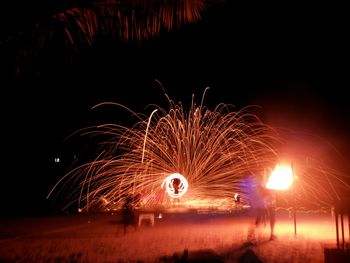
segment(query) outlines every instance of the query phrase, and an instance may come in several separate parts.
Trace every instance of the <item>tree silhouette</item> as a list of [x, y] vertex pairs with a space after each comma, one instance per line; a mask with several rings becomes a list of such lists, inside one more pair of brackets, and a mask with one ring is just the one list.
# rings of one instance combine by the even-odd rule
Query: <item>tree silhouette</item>
[[225, 0], [100, 0], [80, 0], [67, 3], [63, 2], [58, 4], [50, 10], [53, 14], [36, 23], [26, 32], [21, 32], [0, 42], [5, 57], [4, 61], [10, 61], [10, 68], [16, 76], [21, 75], [28, 69], [36, 74], [40, 74], [40, 66], [55, 56], [69, 60], [83, 48], [92, 46], [101, 38], [110, 38], [129, 43], [140, 43], [145, 40], [157, 37], [163, 31], [177, 30], [183, 25], [197, 22], [201, 20], [203, 12], [207, 10], [212, 4], [220, 4]]

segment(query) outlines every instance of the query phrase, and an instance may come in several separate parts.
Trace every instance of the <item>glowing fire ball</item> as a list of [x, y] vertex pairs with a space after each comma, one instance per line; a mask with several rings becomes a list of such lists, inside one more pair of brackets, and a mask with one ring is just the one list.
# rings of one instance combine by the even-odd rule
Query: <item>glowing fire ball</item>
[[182, 175], [178, 173], [174, 173], [165, 178], [161, 186], [162, 190], [165, 185], [165, 187], [167, 192], [170, 197], [175, 198], [179, 198], [185, 194], [188, 188], [188, 183], [185, 177]]
[[270, 189], [279, 190], [285, 190], [287, 189], [292, 185], [293, 181], [293, 172], [291, 167], [287, 166], [283, 166], [277, 165], [275, 169], [271, 174], [266, 184], [266, 188]]

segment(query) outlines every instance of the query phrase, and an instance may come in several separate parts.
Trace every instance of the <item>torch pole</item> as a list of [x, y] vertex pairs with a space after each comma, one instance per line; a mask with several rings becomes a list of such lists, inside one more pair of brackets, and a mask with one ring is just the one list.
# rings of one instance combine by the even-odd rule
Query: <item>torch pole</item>
[[[292, 187], [293, 187], [293, 195], [294, 199], [293, 206], [293, 213], [294, 229], [294, 234], [296, 237], [297, 233], [296, 218], [296, 210], [295, 206], [296, 204], [295, 187], [295, 182]], [[292, 171], [293, 180], [295, 179], [294, 174], [294, 170], [293, 163], [291, 163], [291, 167]]]
[[294, 231], [295, 237], [297, 235], [296, 220], [296, 212], [294, 207], [293, 211], [294, 209], [293, 213], [294, 221]]

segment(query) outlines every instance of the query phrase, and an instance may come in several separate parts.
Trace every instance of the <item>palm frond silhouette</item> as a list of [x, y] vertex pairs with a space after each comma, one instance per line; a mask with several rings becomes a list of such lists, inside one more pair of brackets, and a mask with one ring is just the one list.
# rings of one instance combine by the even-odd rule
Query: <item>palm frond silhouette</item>
[[142, 41], [159, 36], [162, 31], [169, 31], [178, 29], [183, 25], [197, 22], [201, 20], [203, 12], [213, 4], [223, 3], [225, 0], [100, 0], [102, 1], [94, 0], [90, 1], [79, 1], [83, 3], [73, 3], [72, 6], [65, 7], [52, 15], [47, 19], [36, 24], [27, 32], [21, 32], [16, 37], [12, 37], [0, 43], [4, 47], [10, 50], [15, 59], [16, 75], [20, 75], [26, 66], [30, 65], [33, 68], [50, 53], [59, 50], [64, 50], [64, 56], [70, 57], [84, 47], [93, 45], [100, 37], [108, 37], [128, 43], [139, 43]]

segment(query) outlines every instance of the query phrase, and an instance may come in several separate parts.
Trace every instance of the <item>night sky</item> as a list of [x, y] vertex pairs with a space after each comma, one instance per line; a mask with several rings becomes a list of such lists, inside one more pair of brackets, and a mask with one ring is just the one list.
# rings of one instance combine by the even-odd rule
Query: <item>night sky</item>
[[[154, 39], [144, 41], [139, 45], [126, 43], [108, 38], [89, 48], [80, 48], [78, 54], [70, 61], [55, 53], [34, 73], [29, 70], [21, 76], [15, 77], [10, 70], [13, 60], [7, 50], [15, 47], [5, 43], [9, 37], [16, 38], [20, 32], [27, 32], [36, 21], [43, 21], [62, 6], [58, 4], [49, 4], [42, 0], [34, 4], [28, 1], [18, 4], [10, 3], [2, 4], [0, 27], [1, 53], [6, 59], [1, 60], [1, 132], [3, 141], [0, 203], [5, 216], [13, 213], [26, 214], [46, 213], [55, 210], [45, 198], [51, 188], [72, 161], [74, 155], [79, 155], [86, 152], [87, 143], [83, 140], [76, 142], [63, 142], [65, 138], [78, 129], [91, 125], [105, 122], [128, 123], [129, 115], [119, 109], [103, 109], [92, 112], [91, 107], [100, 102], [111, 101], [123, 104], [136, 111], [143, 112], [146, 106], [153, 103], [166, 107], [167, 103], [164, 93], [155, 80], [160, 82], [171, 99], [189, 105], [193, 93], [199, 102], [205, 88], [210, 87], [204, 102], [210, 109], [222, 102], [236, 105], [237, 109], [252, 104], [261, 106], [261, 117], [268, 123], [297, 130], [310, 131], [324, 138], [339, 149], [346, 161], [350, 157], [348, 135], [350, 126], [349, 117], [350, 108], [347, 95], [349, 84], [348, 28], [345, 22], [344, 7], [319, 4], [309, 5], [294, 3], [272, 3], [232, 1], [208, 8], [201, 21], [169, 32], [162, 32]], [[63, 163], [55, 164], [54, 157], [60, 157]]]

